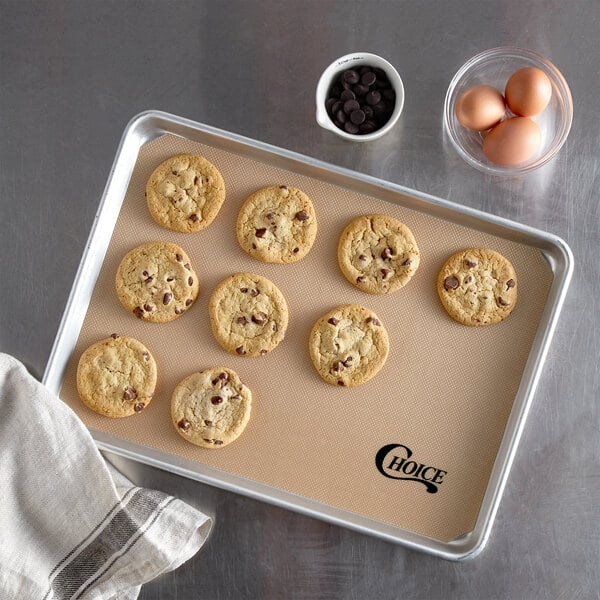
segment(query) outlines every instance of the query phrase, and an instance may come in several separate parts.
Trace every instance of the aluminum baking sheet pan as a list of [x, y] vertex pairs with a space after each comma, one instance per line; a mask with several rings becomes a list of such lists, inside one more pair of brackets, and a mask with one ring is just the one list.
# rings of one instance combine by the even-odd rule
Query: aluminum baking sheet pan
[[[136, 116], [124, 131], [44, 376], [44, 383], [70, 405], [88, 427], [99, 447], [191, 478], [450, 559], [472, 557], [485, 545], [573, 270], [569, 246], [555, 236], [395, 185], [172, 115], [151, 111]], [[210, 330], [207, 299], [219, 281], [237, 271], [255, 272], [271, 279], [287, 298], [291, 318], [284, 341], [265, 357], [236, 357], [219, 347]], [[149, 348], [157, 360], [159, 379], [153, 401], [142, 413], [123, 419], [108, 419], [85, 408], [77, 396], [75, 381], [78, 358], [87, 346], [114, 333], [136, 337]], [[126, 251], [148, 240], [166, 240], [183, 246], [200, 278], [200, 296], [190, 310], [171, 323], [142, 323], [120, 305], [114, 289], [115, 270]], [[170, 396], [178, 380], [209, 366], [227, 366], [235, 370], [253, 392], [252, 416], [244, 434], [233, 443], [220, 449], [203, 449], [186, 442], [175, 432], [170, 419]], [[437, 272], [449, 254], [470, 246], [492, 247], [510, 259], [517, 272], [520, 296], [512, 315], [500, 324], [466, 328], [447, 317], [435, 292]], [[390, 354], [378, 376], [358, 387], [342, 388], [326, 384], [314, 370], [308, 352], [308, 335], [313, 323], [333, 306], [348, 303], [361, 304], [375, 311], [390, 335]], [[385, 213], [409, 225], [421, 249], [421, 264], [406, 287], [387, 295], [368, 295], [346, 281], [337, 264], [337, 240], [346, 223], [362, 214]], [[250, 257], [238, 245], [235, 234], [236, 217], [243, 200], [256, 189], [273, 184], [298, 186], [313, 200], [318, 220], [318, 236], [309, 254], [295, 264], [267, 264]], [[160, 162], [181, 151], [203, 154], [223, 173], [227, 197], [216, 220], [202, 232], [182, 234], [163, 229], [152, 220], [143, 194], [148, 176]]]

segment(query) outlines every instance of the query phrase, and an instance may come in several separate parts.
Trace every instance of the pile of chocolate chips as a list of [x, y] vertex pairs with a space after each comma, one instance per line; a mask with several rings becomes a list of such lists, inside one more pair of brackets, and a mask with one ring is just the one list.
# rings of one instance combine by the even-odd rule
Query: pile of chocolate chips
[[332, 120], [337, 127], [351, 134], [361, 135], [372, 133], [387, 123], [394, 109], [396, 98], [395, 92], [386, 74], [382, 69], [364, 65], [358, 67], [345, 70], [338, 75], [331, 85], [326, 102], [326, 109]]

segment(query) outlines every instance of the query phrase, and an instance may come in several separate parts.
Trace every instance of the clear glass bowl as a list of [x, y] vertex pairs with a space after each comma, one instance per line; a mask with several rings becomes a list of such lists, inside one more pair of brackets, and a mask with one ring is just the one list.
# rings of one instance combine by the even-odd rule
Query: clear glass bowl
[[[513, 176], [529, 172], [545, 164], [554, 157], [566, 140], [572, 123], [573, 111], [572, 99], [569, 87], [561, 73], [548, 59], [533, 51], [516, 47], [500, 47], [481, 52], [465, 63], [454, 76], [447, 91], [444, 107], [444, 128], [452, 144], [462, 158], [472, 166], [486, 173]], [[542, 140], [540, 149], [537, 154], [528, 161], [515, 166], [505, 166], [492, 163], [483, 155], [482, 144], [485, 133], [470, 130], [461, 125], [456, 118], [455, 109], [456, 102], [463, 92], [476, 85], [485, 84], [496, 87], [503, 95], [505, 85], [511, 75], [518, 69], [534, 65], [545, 72], [552, 84], [552, 96], [549, 104], [543, 112], [532, 118], [539, 125], [542, 132]], [[507, 108], [507, 117], [513, 115]]]

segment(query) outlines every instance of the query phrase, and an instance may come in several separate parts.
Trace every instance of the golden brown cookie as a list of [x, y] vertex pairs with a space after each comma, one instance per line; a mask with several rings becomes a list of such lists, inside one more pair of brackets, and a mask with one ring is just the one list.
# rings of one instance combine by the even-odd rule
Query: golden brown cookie
[[174, 320], [188, 310], [197, 298], [199, 291], [199, 281], [186, 252], [176, 244], [164, 242], [147, 242], [133, 249], [124, 256], [117, 270], [115, 282], [118, 297], [122, 305], [139, 319], [150, 322], [163, 323]]
[[294, 187], [281, 185], [267, 187], [260, 189], [247, 198], [239, 212], [236, 227], [237, 238], [240, 245], [247, 253], [261, 261], [271, 263], [290, 263], [302, 259], [310, 250], [315, 240], [317, 232], [317, 219], [312, 202], [304, 192]]
[[171, 413], [173, 425], [179, 434], [187, 441], [205, 448], [220, 448], [236, 440], [244, 430], [250, 418], [252, 397], [250, 389], [242, 383], [239, 377], [233, 370], [222, 367], [214, 367], [191, 375], [182, 380], [176, 387], [171, 397]]
[[468, 248], [449, 257], [439, 272], [437, 283], [437, 291], [443, 307], [454, 320], [464, 325], [477, 326], [492, 324], [502, 321], [513, 311], [517, 301], [517, 278], [513, 266], [504, 256], [493, 250], [482, 248]]
[[151, 401], [157, 381], [157, 370], [155, 360], [144, 344], [133, 338], [114, 334], [110, 337], [97, 342], [86, 349], [79, 359], [77, 371], [77, 389], [82, 402], [95, 412], [108, 417], [126, 417], [142, 411]]
[[357, 386], [366, 382], [376, 375], [386, 362], [389, 350], [389, 340], [387, 332], [381, 321], [373, 311], [360, 305], [352, 304], [340, 306], [323, 315], [314, 325], [309, 336], [309, 351], [312, 362], [319, 375], [328, 383], [341, 386]]
[[338, 241], [338, 264], [346, 279], [361, 290], [373, 294], [384, 294], [392, 292], [406, 285], [417, 270], [420, 260], [420, 252], [413, 234], [405, 224], [390, 216], [378, 214], [371, 214], [356, 218], [345, 227]]
[[209, 301], [209, 313], [213, 335], [220, 345], [229, 352], [238, 356], [253, 357], [266, 354], [275, 348], [284, 338], [288, 322], [288, 307], [284, 296], [274, 283], [262, 276], [249, 273], [236, 273], [219, 283], [214, 290]]
[[208, 227], [216, 217], [225, 198], [225, 187], [223, 179], [217, 168], [204, 157], [193, 154], [178, 154], [162, 162], [151, 175], [146, 186], [146, 196], [148, 208], [154, 220], [160, 225], [171, 230], [185, 233], [198, 231]]

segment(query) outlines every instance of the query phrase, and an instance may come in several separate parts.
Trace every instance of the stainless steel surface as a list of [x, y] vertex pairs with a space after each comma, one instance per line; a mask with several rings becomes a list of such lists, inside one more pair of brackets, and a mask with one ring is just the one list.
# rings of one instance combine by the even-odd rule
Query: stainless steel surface
[[[596, 0], [557, 1], [451, 2], [245, 2], [0, 2], [0, 181], [3, 306], [0, 315], [0, 349], [24, 361], [38, 377], [43, 372], [123, 127], [134, 114], [149, 108], [162, 109], [555, 233], [565, 239], [575, 254], [575, 273], [486, 550], [471, 562], [451, 563], [111, 455], [111, 459], [137, 483], [171, 492], [215, 515], [218, 524], [206, 548], [183, 567], [143, 587], [140, 598], [600, 598], [600, 437], [598, 353], [600, 346], [599, 307], [600, 210], [598, 203], [600, 123], [596, 115], [600, 88], [600, 6]], [[483, 49], [510, 44], [534, 49], [549, 57], [565, 75], [574, 97], [574, 120], [569, 139], [553, 162], [534, 174], [507, 180], [484, 175], [464, 164], [442, 134], [442, 105], [447, 85], [461, 63]], [[389, 135], [371, 144], [350, 144], [315, 125], [313, 92], [320, 73], [334, 58], [356, 50], [373, 51], [396, 65], [405, 83], [406, 101], [400, 122]]]

